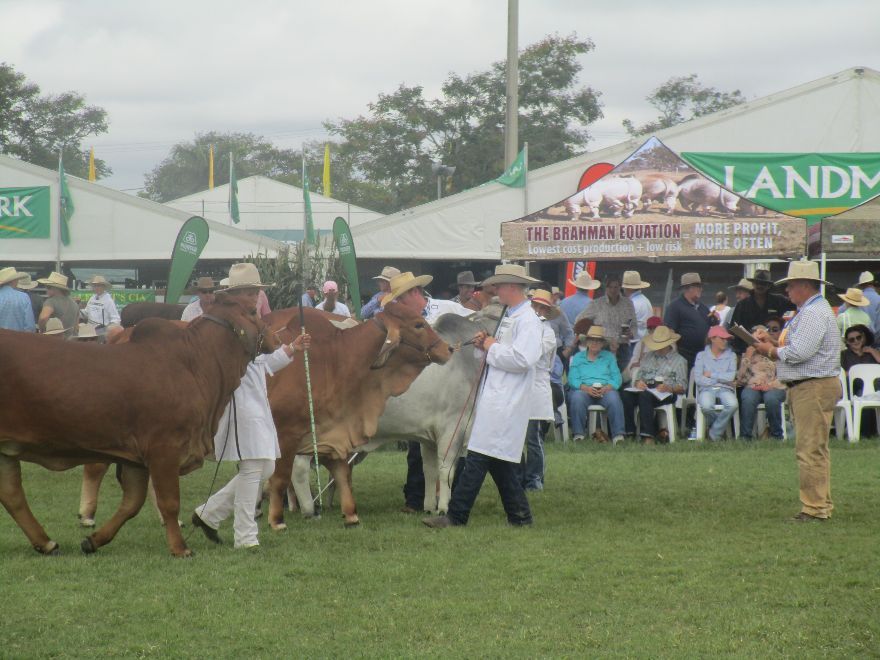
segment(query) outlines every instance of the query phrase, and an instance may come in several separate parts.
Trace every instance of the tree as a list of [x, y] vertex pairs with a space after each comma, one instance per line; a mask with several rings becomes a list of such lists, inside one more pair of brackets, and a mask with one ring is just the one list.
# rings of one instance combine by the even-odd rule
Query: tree
[[[341, 139], [333, 151], [334, 195], [361, 206], [388, 213], [432, 200], [437, 183], [430, 166], [437, 161], [457, 167], [448, 189], [463, 190], [492, 180], [503, 172], [503, 135], [506, 83], [505, 62], [496, 62], [488, 69], [462, 77], [452, 73], [442, 85], [440, 98], [426, 100], [422, 87], [401, 85], [391, 94], [381, 94], [369, 107], [368, 116], [324, 122], [329, 133]], [[529, 142], [529, 165], [532, 169], [573, 156], [585, 147], [590, 138], [587, 126], [601, 117], [600, 93], [589, 87], [578, 87], [577, 80], [582, 67], [577, 58], [595, 49], [591, 40], [554, 35], [526, 48], [519, 56], [520, 142]]]
[[[8, 64], [0, 62], [0, 151], [34, 164], [57, 170], [59, 151], [63, 154], [65, 171], [69, 174], [86, 178], [88, 171], [89, 149], [83, 149], [82, 142], [87, 136], [104, 134], [108, 128], [106, 111], [99, 107], [87, 105], [83, 96], [73, 91], [54, 95], [41, 95], [40, 88]], [[110, 174], [111, 170], [105, 161], [95, 158], [96, 174], [99, 179]]]
[[623, 120], [622, 124], [629, 134], [634, 137], [653, 133], [691, 119], [705, 115], [743, 103], [746, 99], [739, 90], [728, 92], [722, 92], [714, 88], [703, 85], [697, 78], [697, 73], [681, 77], [672, 77], [647, 96], [646, 100], [661, 113], [658, 119], [636, 128], [630, 119]]
[[278, 149], [262, 137], [249, 133], [228, 133], [209, 132], [198, 134], [193, 141], [179, 143], [172, 147], [170, 155], [145, 176], [145, 189], [139, 195], [158, 202], [164, 202], [207, 189], [208, 185], [210, 146], [214, 146], [214, 185], [223, 185], [229, 181], [229, 158], [232, 153], [237, 179], [255, 175], [261, 175], [278, 179], [292, 179], [297, 172], [301, 182], [301, 159], [298, 152]]

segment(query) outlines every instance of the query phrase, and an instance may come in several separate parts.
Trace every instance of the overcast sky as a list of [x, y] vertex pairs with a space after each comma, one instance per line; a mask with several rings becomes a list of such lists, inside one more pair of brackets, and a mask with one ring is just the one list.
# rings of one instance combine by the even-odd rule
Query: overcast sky
[[[249, 131], [265, 136], [281, 147], [298, 147], [302, 141], [322, 138], [322, 119], [360, 115], [379, 92], [393, 91], [400, 83], [423, 85], [432, 96], [450, 72], [468, 74], [505, 58], [507, 0], [325, 0], [306, 2], [289, 0], [0, 0], [0, 57], [50, 93], [74, 89], [109, 112], [110, 131], [87, 142], [115, 171], [104, 183], [123, 190], [142, 187], [145, 174], [167, 156], [170, 146], [204, 131]], [[858, 65], [880, 69], [880, 0], [702, 0], [599, 2], [592, 0], [520, 0], [520, 49], [554, 32], [591, 38], [597, 49], [583, 58], [582, 82], [602, 92], [604, 118], [590, 128], [595, 137], [590, 150], [625, 140], [621, 119], [647, 121], [655, 116], [643, 97], [670, 76], [696, 73], [704, 83], [726, 91], [739, 89], [751, 100]]]

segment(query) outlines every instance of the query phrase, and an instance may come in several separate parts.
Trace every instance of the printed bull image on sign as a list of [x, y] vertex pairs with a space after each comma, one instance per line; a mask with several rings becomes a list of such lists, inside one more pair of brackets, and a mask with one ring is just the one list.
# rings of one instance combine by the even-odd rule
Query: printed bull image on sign
[[519, 219], [502, 223], [502, 258], [516, 260], [549, 260], [743, 257], [799, 257], [805, 252], [806, 224], [804, 220], [771, 211], [731, 192], [695, 170], [655, 138], [651, 138], [628, 158], [599, 180], [559, 203]]

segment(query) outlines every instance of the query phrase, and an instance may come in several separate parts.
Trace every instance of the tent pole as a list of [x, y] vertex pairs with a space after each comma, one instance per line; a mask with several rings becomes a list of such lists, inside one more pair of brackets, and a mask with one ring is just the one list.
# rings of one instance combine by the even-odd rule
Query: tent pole
[[823, 282], [821, 283], [820, 287], [822, 296], [825, 297], [825, 292], [826, 286], [824, 282], [826, 280], [827, 258], [827, 253], [823, 251], [820, 258], [820, 277]]

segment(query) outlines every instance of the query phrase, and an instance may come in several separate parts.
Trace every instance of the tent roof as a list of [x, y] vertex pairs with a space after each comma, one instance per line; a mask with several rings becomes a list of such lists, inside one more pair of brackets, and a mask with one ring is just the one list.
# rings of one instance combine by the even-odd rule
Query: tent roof
[[[656, 136], [675, 152], [696, 151], [762, 152], [880, 152], [880, 122], [875, 121], [880, 112], [880, 72], [865, 68], [852, 68], [836, 74], [656, 132]], [[581, 175], [588, 166], [599, 162], [619, 163], [638, 147], [644, 138], [634, 138], [625, 142], [529, 172], [527, 192], [493, 183], [378, 219], [353, 228], [358, 256], [366, 258], [411, 258], [414, 254], [423, 259], [499, 260], [500, 256], [500, 223], [546, 207], [574, 193]]]
[[[70, 245], [60, 247], [61, 260], [65, 262], [91, 261], [169, 260], [178, 232], [183, 224], [192, 214], [108, 188], [67, 174], [67, 182], [76, 208], [70, 224]], [[0, 155], [0, 187], [19, 187], [48, 186], [50, 190], [50, 237], [45, 239], [0, 238], [0, 251], [4, 262], [14, 261], [55, 262], [58, 225], [58, 172], [31, 164], [9, 156]], [[283, 247], [282, 243], [250, 232], [209, 221], [210, 237], [201, 259], [237, 259], [260, 252], [275, 252]]]
[[880, 196], [877, 196], [859, 205], [841, 213], [825, 218], [832, 221], [839, 220], [880, 220]]
[[[289, 241], [300, 241], [303, 235], [304, 202], [302, 188], [263, 176], [257, 175], [238, 180], [238, 197], [240, 212], [240, 227], [280, 240]], [[336, 217], [343, 217], [353, 226], [383, 217], [379, 213], [310, 191], [310, 198], [316, 230], [329, 233]], [[217, 186], [212, 190], [205, 190], [167, 202], [168, 206], [227, 225], [231, 222], [228, 210], [229, 183]]]

